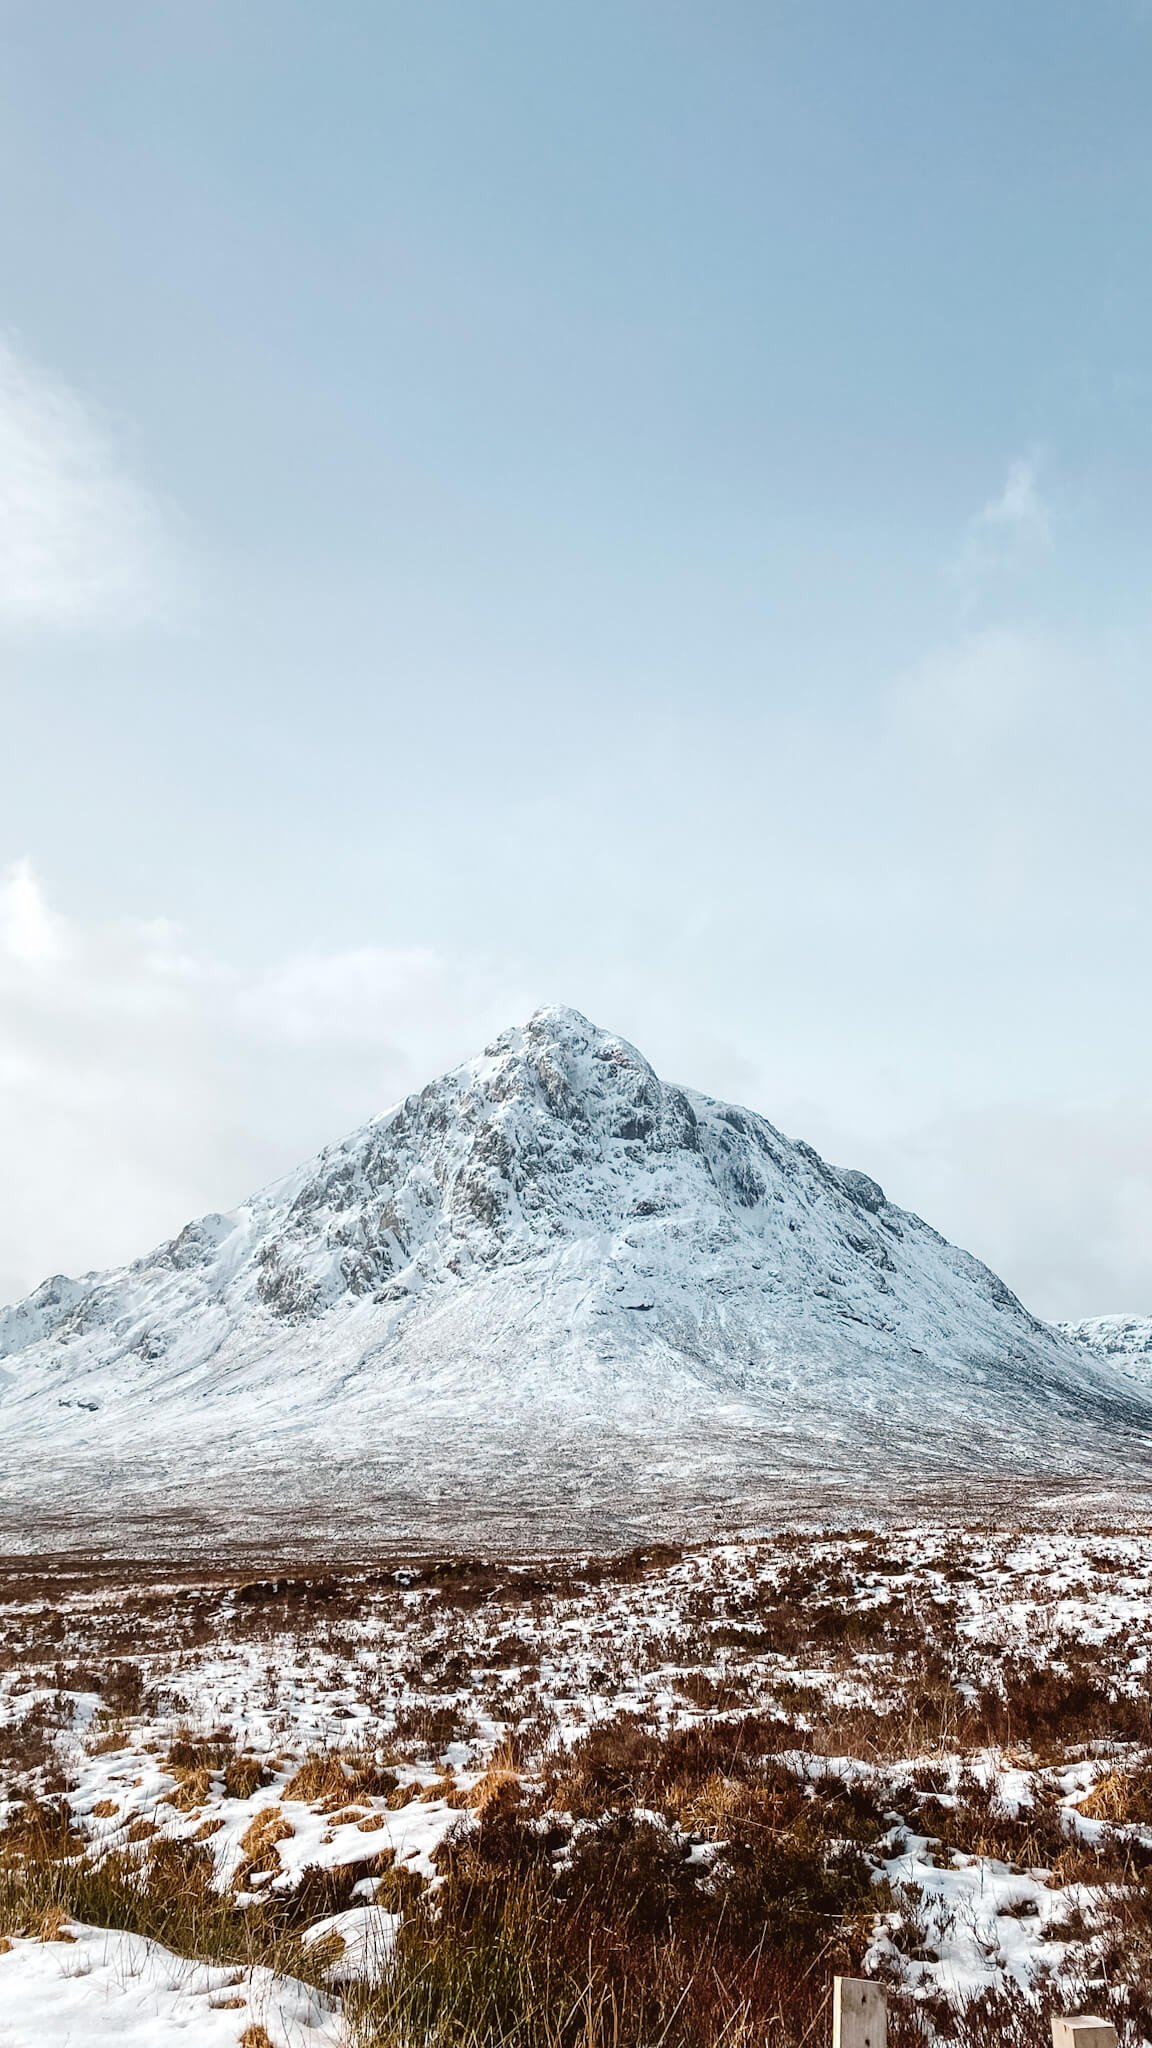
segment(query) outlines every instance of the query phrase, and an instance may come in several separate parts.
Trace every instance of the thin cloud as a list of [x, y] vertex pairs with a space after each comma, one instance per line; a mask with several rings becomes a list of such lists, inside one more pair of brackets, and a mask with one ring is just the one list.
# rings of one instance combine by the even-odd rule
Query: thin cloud
[[952, 573], [967, 595], [974, 596], [994, 581], [1030, 566], [1049, 552], [1053, 543], [1052, 509], [1040, 484], [1040, 458], [1034, 452], [1011, 461], [1000, 490], [983, 505], [969, 523]]
[[58, 958], [61, 950], [60, 922], [51, 912], [30, 862], [26, 859], [14, 862], [0, 878], [0, 955], [6, 955], [9, 961], [22, 966], [53, 961]]
[[135, 627], [169, 610], [182, 580], [170, 524], [157, 500], [127, 471], [111, 433], [96, 412], [65, 384], [51, 377], [8, 343], [0, 339], [0, 625], [10, 629], [67, 630]]
[[1014, 535], [1024, 534], [1047, 544], [1052, 537], [1048, 505], [1039, 488], [1036, 457], [1031, 456], [1013, 462], [1010, 466], [1001, 493], [984, 506], [977, 516], [976, 525], [986, 530], [1001, 531]]

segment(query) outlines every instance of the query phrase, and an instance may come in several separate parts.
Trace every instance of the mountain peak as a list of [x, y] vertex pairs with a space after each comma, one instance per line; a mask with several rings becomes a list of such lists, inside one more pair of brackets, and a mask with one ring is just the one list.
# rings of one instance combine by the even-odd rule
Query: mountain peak
[[483, 1058], [496, 1058], [518, 1051], [542, 1052], [550, 1050], [569, 1055], [599, 1056], [626, 1062], [651, 1071], [647, 1061], [630, 1042], [596, 1024], [575, 1007], [557, 1004], [537, 1007], [523, 1024], [509, 1027], [485, 1048]]
[[128, 1269], [49, 1284], [0, 1318], [4, 1434], [19, 1453], [183, 1459], [188, 1443], [224, 1462], [371, 1444], [437, 1486], [473, 1486], [511, 1454], [537, 1468], [549, 1443], [553, 1477], [581, 1459], [589, 1486], [606, 1483], [626, 1439], [640, 1471], [653, 1456], [690, 1487], [723, 1471], [725, 1487], [786, 1470], [855, 1473], [868, 1466], [1073, 1471], [1152, 1436], [1152, 1406], [1102, 1359], [1031, 1317], [996, 1276], [893, 1203], [867, 1174], [838, 1170], [752, 1112], [663, 1082], [637, 1048], [570, 1007], [551, 1005], [229, 1215], [207, 1215]]

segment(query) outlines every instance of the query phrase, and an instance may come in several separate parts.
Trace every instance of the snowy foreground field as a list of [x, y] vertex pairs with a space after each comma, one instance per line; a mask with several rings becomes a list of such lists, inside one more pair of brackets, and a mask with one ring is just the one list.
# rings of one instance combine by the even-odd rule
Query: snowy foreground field
[[1113, 2019], [1129, 2044], [1152, 2036], [1152, 1531], [1002, 1532], [923, 1525], [899, 1531], [795, 1534], [682, 1551], [657, 1545], [604, 1559], [397, 1558], [255, 1579], [219, 1566], [9, 1558], [0, 1589], [0, 2048], [196, 2043], [198, 2048], [479, 2048], [481, 2044], [696, 2048], [824, 2042], [832, 1972], [874, 1975], [888, 1986], [894, 2048], [922, 2041], [1046, 2043], [1051, 2012], [1091, 2009]]

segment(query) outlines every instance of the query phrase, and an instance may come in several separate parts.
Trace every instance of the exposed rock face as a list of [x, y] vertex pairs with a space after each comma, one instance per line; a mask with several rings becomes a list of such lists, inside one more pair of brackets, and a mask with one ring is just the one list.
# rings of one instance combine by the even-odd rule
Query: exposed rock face
[[205, 1461], [382, 1460], [427, 1487], [484, 1487], [513, 1460], [535, 1459], [542, 1486], [556, 1458], [585, 1485], [642, 1483], [648, 1470], [685, 1486], [768, 1483], [775, 1473], [1109, 1471], [1152, 1446], [1152, 1400], [1081, 1341], [1036, 1321], [994, 1274], [892, 1203], [865, 1173], [837, 1169], [754, 1114], [662, 1082], [636, 1049], [570, 1010], [548, 1009], [229, 1215], [209, 1214], [133, 1266], [75, 1281], [56, 1277], [0, 1317], [0, 1420], [12, 1458], [160, 1462], [173, 1474]]
[[1094, 1359], [1105, 1361], [1131, 1383], [1152, 1396], [1152, 1318], [1132, 1315], [1112, 1315], [1059, 1325], [1061, 1333], [1085, 1348]]

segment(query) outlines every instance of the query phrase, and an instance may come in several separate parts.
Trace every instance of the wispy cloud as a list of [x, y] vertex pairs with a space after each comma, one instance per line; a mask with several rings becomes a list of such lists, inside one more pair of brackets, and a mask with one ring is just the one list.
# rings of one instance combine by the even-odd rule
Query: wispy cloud
[[1033, 455], [1013, 462], [1010, 466], [1001, 492], [984, 506], [977, 517], [976, 526], [988, 531], [1000, 531], [1014, 536], [1025, 535], [1048, 543], [1050, 539], [1050, 523], [1048, 506], [1039, 488], [1037, 458]]
[[168, 610], [181, 580], [169, 520], [153, 495], [132, 477], [117, 448], [116, 438], [99, 413], [67, 385], [51, 377], [8, 342], [0, 338], [0, 626], [22, 629], [83, 629], [137, 626]]
[[985, 503], [969, 522], [953, 569], [957, 580], [970, 597], [997, 579], [1030, 566], [1050, 550], [1053, 540], [1051, 507], [1040, 481], [1040, 457], [1034, 452], [1011, 461], [1000, 490]]

